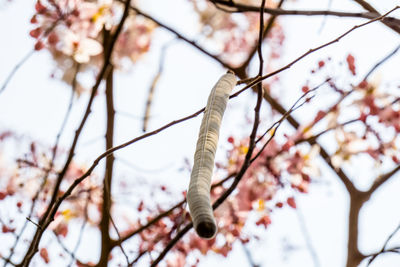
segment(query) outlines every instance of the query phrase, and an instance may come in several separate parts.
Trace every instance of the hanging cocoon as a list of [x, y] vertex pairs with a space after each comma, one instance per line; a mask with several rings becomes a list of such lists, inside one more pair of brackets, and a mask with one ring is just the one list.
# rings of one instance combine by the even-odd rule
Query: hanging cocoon
[[220, 125], [224, 114], [229, 96], [236, 83], [236, 77], [232, 72], [228, 72], [221, 77], [215, 85], [210, 93], [201, 124], [194, 157], [194, 162], [187, 197], [190, 213], [196, 232], [200, 237], [209, 239], [214, 237], [217, 231], [217, 227], [212, 208], [210, 199], [211, 179], [213, 172], [215, 155], [218, 143]]

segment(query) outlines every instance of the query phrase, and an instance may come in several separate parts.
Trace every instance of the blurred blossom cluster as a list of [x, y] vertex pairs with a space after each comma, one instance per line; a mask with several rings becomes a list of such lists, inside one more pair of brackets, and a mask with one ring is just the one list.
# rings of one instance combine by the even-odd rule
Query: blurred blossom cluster
[[[104, 42], [104, 31], [113, 31], [118, 24], [123, 10], [123, 6], [119, 1], [105, 0], [94, 1], [76, 0], [38, 0], [35, 6], [36, 12], [31, 19], [31, 23], [35, 28], [30, 31], [30, 35], [37, 40], [35, 46], [35, 50], [47, 49], [51, 54], [57, 64], [57, 67], [54, 75], [59, 77], [68, 84], [72, 84], [78, 65], [80, 71], [91, 70], [96, 74], [101, 66], [103, 61]], [[116, 46], [112, 55], [112, 62], [115, 68], [125, 68], [131, 66], [126, 61], [134, 62], [150, 49], [151, 38], [155, 25], [149, 21], [142, 18], [131, 13], [117, 41]], [[78, 91], [83, 90], [82, 85], [78, 84]]]

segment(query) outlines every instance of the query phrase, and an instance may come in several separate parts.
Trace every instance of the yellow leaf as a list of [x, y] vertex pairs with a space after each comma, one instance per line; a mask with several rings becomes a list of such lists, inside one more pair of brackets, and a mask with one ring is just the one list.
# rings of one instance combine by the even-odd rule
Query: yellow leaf
[[61, 213], [66, 221], [68, 221], [73, 218], [73, 215], [71, 210], [70, 209], [66, 209], [61, 212]]
[[276, 131], [276, 127], [272, 128], [269, 132], [270, 136], [273, 136], [274, 135]]
[[93, 16], [92, 16], [91, 20], [94, 22], [96, 22], [99, 18], [105, 14], [105, 12], [108, 8], [108, 6], [104, 5], [103, 4]]
[[241, 154], [246, 154], [248, 151], [248, 147], [246, 146], [240, 146], [239, 151]]
[[257, 210], [260, 211], [264, 211], [265, 209], [265, 203], [263, 199], [259, 199], [258, 202], [258, 206]]
[[309, 125], [305, 127], [302, 132], [305, 133], [311, 130], [312, 126], [313, 125]]

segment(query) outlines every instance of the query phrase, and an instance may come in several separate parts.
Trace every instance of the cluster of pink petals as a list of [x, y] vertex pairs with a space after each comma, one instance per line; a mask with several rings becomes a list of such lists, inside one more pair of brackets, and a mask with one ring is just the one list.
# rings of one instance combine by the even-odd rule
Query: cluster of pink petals
[[[73, 66], [80, 65], [80, 72], [87, 70], [93, 70], [97, 73], [103, 62], [103, 29], [113, 32], [119, 22], [123, 10], [123, 6], [120, 2], [111, 0], [98, 0], [94, 1], [82, 0], [37, 0], [35, 7], [36, 11], [30, 22], [36, 27], [30, 31], [30, 36], [36, 39], [35, 50], [47, 49], [51, 53], [57, 64], [57, 68], [54, 73], [62, 79], [65, 83], [71, 84], [76, 71]], [[149, 50], [151, 42], [152, 33], [155, 25], [148, 20], [138, 16], [131, 14], [127, 20], [121, 33], [116, 43], [112, 56], [112, 61], [115, 67], [119, 68], [129, 66]], [[75, 89], [78, 93], [85, 89], [78, 81]]]
[[[193, 5], [194, 9], [199, 15], [200, 28], [203, 35], [210, 39], [221, 44], [218, 50], [222, 58], [232, 64], [238, 64], [242, 62], [257, 43], [259, 31], [259, 14], [255, 12], [235, 13], [223, 12], [219, 10], [209, 1], [197, 1], [189, 0]], [[267, 37], [274, 40], [271, 44], [271, 52], [270, 56], [275, 58], [279, 57], [283, 38], [283, 34], [279, 27], [274, 27], [273, 33]], [[239, 0], [234, 3], [257, 6], [261, 3], [255, 0]], [[276, 7], [277, 1], [270, 0], [266, 2], [266, 7]]]
[[[13, 138], [8, 137], [8, 142], [17, 141], [19, 146], [28, 146], [27, 152], [23, 157], [16, 160], [16, 164], [7, 164], [3, 161], [0, 162], [0, 179], [4, 186], [2, 191], [0, 191], [0, 200], [10, 197], [17, 199], [17, 206], [19, 210], [31, 205], [32, 200], [36, 200], [35, 209], [32, 218], [39, 218], [44, 212], [51, 198], [60, 166], [57, 160], [49, 172], [52, 149], [49, 149], [37, 142], [27, 142], [26, 137], [13, 136]], [[50, 227], [56, 234], [65, 237], [68, 233], [68, 224], [71, 219], [81, 219], [85, 218], [91, 225], [97, 225], [100, 217], [100, 211], [102, 200], [102, 190], [96, 175], [92, 175], [84, 180], [65, 201]], [[59, 195], [63, 194], [75, 179], [82, 175], [86, 170], [87, 166], [72, 162], [60, 186], [60, 190]], [[5, 133], [0, 136], [6, 136], [7, 132]]]
[[111, 1], [103, 1], [89, 2], [81, 0], [75, 0], [71, 1], [65, 0], [50, 0], [44, 1], [38, 0], [35, 6], [37, 13], [31, 18], [31, 23], [38, 26], [30, 32], [31, 36], [37, 39], [35, 49], [40, 50], [46, 46], [50, 49], [71, 57], [78, 63], [87, 63], [91, 57], [102, 53], [102, 46], [97, 39], [103, 27], [111, 25], [112, 13]]

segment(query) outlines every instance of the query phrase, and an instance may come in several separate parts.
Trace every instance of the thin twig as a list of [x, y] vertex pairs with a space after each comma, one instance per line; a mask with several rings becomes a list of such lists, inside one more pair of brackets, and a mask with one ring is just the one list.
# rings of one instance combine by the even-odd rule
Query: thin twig
[[[249, 147], [245, 157], [245, 159], [239, 171], [235, 176], [233, 183], [229, 187], [213, 204], [213, 210], [217, 209], [234, 190], [245, 173], [255, 159], [255, 157], [251, 158], [255, 145], [255, 141], [257, 129], [259, 124], [257, 118], [259, 116], [256, 115], [255, 121], [253, 125], [253, 129], [249, 139]], [[151, 266], [154, 266], [161, 261], [172, 247], [194, 226], [191, 222], [180, 231], [177, 234], [167, 245], [157, 258], [152, 264]], [[259, 103], [257, 99], [257, 104], [255, 109], [255, 113], [258, 114], [260, 106], [258, 106]], [[273, 138], [271, 135], [269, 142]]]
[[11, 80], [15, 74], [20, 68], [24, 63], [26, 63], [29, 58], [34, 54], [35, 50], [32, 49], [32, 50], [25, 55], [14, 67], [8, 75], [2, 85], [0, 89], [0, 94], [4, 91]]
[[317, 51], [334, 43], [338, 42], [353, 31], [357, 29], [365, 26], [374, 22], [381, 20], [385, 17], [387, 16], [394, 11], [400, 8], [400, 6], [396, 6], [396, 7], [392, 9], [386, 13], [380, 16], [370, 20], [364, 23], [353, 26], [352, 28], [348, 30], [344, 33], [340, 35], [336, 38], [332, 40], [317, 47], [311, 49], [306, 52], [300, 56], [295, 60], [283, 67], [271, 73], [259, 78], [261, 80], [263, 80], [270, 77], [274, 75], [278, 72], [280, 72], [291, 67], [294, 64], [308, 55]]
[[[354, 30], [379, 20], [386, 16], [395, 10], [399, 8], [399, 5], [385, 14], [379, 17], [362, 24], [355, 26], [344, 33], [337, 38], [318, 47], [311, 49], [300, 56], [287, 65], [262, 77], [255, 77], [252, 81], [248, 83], [248, 86], [252, 86], [265, 79], [277, 74], [278, 73], [289, 68], [294, 64], [306, 56], [318, 50], [337, 42], [342, 38], [347, 35]], [[348, 192], [358, 192], [357, 188], [354, 185], [342, 169], [338, 169], [334, 167], [331, 161], [330, 156], [326, 150], [320, 145], [320, 154], [324, 160], [330, 167], [330, 168], [336, 172], [340, 180], [342, 181]], [[264, 98], [270, 103], [272, 107], [280, 113], [285, 115], [286, 111], [285, 108], [279, 104], [276, 100], [271, 97], [268, 93], [264, 92]], [[297, 129], [300, 125], [292, 116], [288, 116], [287, 119], [291, 125]], [[247, 86], [243, 89], [238, 91], [236, 94], [240, 94]], [[309, 143], [312, 145], [316, 143], [314, 140]], [[238, 84], [242, 83], [240, 80]]]
[[160, 78], [162, 74], [164, 65], [165, 63], [165, 56], [167, 48], [169, 47], [171, 43], [169, 42], [163, 46], [161, 50], [161, 54], [160, 56], [158, 70], [156, 74], [153, 78], [152, 82], [150, 86], [147, 98], [143, 120], [143, 132], [146, 132], [148, 127], [148, 123], [150, 118], [150, 113], [154, 95], [155, 89]]
[[307, 228], [305, 221], [305, 219], [299, 207], [297, 207], [295, 211], [298, 218], [299, 224], [304, 238], [309, 252], [314, 264], [314, 267], [320, 267], [321, 265], [318, 256], [314, 247], [311, 240], [310, 234]]
[[15, 266], [17, 265], [13, 262], [7, 257], [7, 258], [2, 256], [1, 254], [0, 257], [4, 262], [5, 260], [5, 264], [12, 264], [10, 265]]
[[390, 171], [377, 177], [371, 186], [369, 190], [365, 192], [368, 196], [371, 196], [379, 187], [385, 183], [391, 178], [393, 177], [393, 175], [400, 171], [400, 165], [398, 165], [395, 167]]
[[[15, 74], [20, 68], [24, 64], [25, 64], [34, 53], [37, 50], [33, 49], [29, 52], [16, 64], [7, 77], [0, 89], [0, 94], [5, 90], [8, 84]], [[47, 37], [53, 30], [57, 25], [59, 23], [60, 19], [58, 19], [52, 23], [49, 28], [47, 28], [43, 35], [42, 35], [38, 41], [43, 39]]]
[[[262, 86], [260, 82], [257, 86], [257, 100], [256, 105], [254, 109], [254, 120], [252, 130], [249, 137], [249, 141], [248, 150], [245, 156], [245, 158], [240, 170], [235, 178], [233, 182], [228, 189], [224, 191], [220, 197], [213, 203], [212, 207], [215, 209], [219, 207], [234, 190], [237, 186], [247, 170], [251, 163], [251, 159], [255, 146], [255, 141], [259, 124], [260, 112], [262, 101]], [[176, 235], [166, 246], [156, 259], [152, 262], [151, 266], [154, 267], [161, 261], [172, 247], [192, 228], [193, 224], [189, 222], [189, 224], [176, 234]], [[261, 55], [260, 65], [262, 70], [262, 57]], [[260, 32], [263, 32], [263, 27], [260, 27]], [[262, 0], [262, 4], [264, 4], [266, 0]]]
[[[263, 74], [263, 67], [264, 61], [262, 51], [262, 45], [264, 37], [264, 14], [263, 9], [265, 6], [265, 0], [262, 0], [260, 8], [259, 7], [260, 11], [259, 32], [258, 49], [257, 47], [259, 62], [259, 71], [258, 76], [262, 76]], [[261, 87], [261, 92], [262, 90], [262, 85], [260, 85]]]
[[356, 119], [348, 120], [348, 121], [338, 124], [334, 126], [321, 131], [318, 133], [314, 135], [307, 138], [303, 138], [295, 140], [295, 145], [305, 142], [313, 142], [317, 140], [318, 138], [327, 133], [340, 127], [347, 125], [361, 120], [358, 118]]
[[[50, 166], [44, 170], [45, 172], [42, 183], [32, 199], [32, 204], [29, 213], [27, 217], [31, 218], [33, 214], [38, 198], [44, 187], [47, 182], [48, 177], [53, 168], [55, 159], [57, 155], [59, 141], [64, 131], [66, 123], [68, 120], [72, 107], [74, 94], [76, 90], [77, 83], [76, 81], [80, 66], [79, 63], [76, 67], [76, 71], [72, 83], [71, 94], [69, 102], [66, 113], [59, 131], [58, 132], [56, 138], [55, 143], [52, 150], [52, 154], [50, 162]], [[19, 241], [27, 226], [28, 221], [26, 221], [20, 231], [11, 249], [8, 258], [10, 261], [14, 254], [15, 248]], [[3, 266], [4, 267], [8, 264], [6, 260]]]
[[81, 227], [80, 227], [78, 239], [73, 250], [71, 254], [70, 253], [71, 258], [70, 262], [68, 266], [71, 267], [74, 262], [76, 258], [76, 253], [78, 250], [79, 246], [80, 246], [84, 231], [85, 228], [87, 223], [88, 217], [88, 209], [90, 198], [90, 191], [86, 192], [88, 193], [87, 196], [84, 211], [84, 218]]
[[391, 252], [396, 253], [400, 253], [400, 247], [396, 247], [389, 249], [388, 250], [387, 246], [389, 242], [393, 237], [400, 229], [400, 223], [388, 237], [384, 243], [381, 250], [379, 252], [369, 255], [364, 256], [367, 257], [371, 257], [368, 262], [367, 265], [367, 267], [380, 255], [384, 253]]
[[[123, 237], [119, 238], [119, 240], [113, 241], [113, 242], [112, 246], [116, 246], [119, 245], [132, 237], [137, 234], [148, 228], [157, 222], [164, 217], [168, 215], [174, 210], [183, 206], [186, 202], [186, 197], [185, 199], [174, 205], [174, 206], [167, 210], [161, 213], [152, 219], [146, 224], [133, 231], [132, 232], [127, 234]], [[228, 176], [221, 180], [211, 185], [211, 190], [218, 187], [223, 185], [224, 183], [237, 175], [237, 173], [232, 173], [228, 175]]]
[[[387, 17], [389, 18], [383, 18], [381, 22], [396, 32], [400, 34], [400, 20], [392, 17]], [[367, 2], [363, 0], [353, 0], [361, 6], [366, 10], [370, 12], [375, 13], [378, 17], [380, 14], [377, 9], [376, 9], [371, 5]]]
[[[105, 152], [96, 159], [93, 164], [85, 174], [74, 181], [74, 182], [64, 194], [64, 195], [57, 200], [54, 206], [52, 213], [56, 214], [55, 213], [62, 201], [71, 194], [72, 190], [92, 172], [94, 168], [99, 162], [103, 158], [107, 156], [115, 151], [142, 139], [151, 135], [153, 135], [173, 125], [196, 116], [202, 112], [203, 112], [203, 109], [189, 116], [179, 120], [170, 123], [152, 132], [143, 135], [119, 146], [113, 148]], [[248, 88], [257, 84], [261, 81], [278, 73], [288, 68], [309, 54], [314, 52], [338, 41], [345, 36], [354, 30], [361, 27], [373, 22], [381, 19], [389, 14], [395, 10], [399, 8], [398, 6], [390, 11], [383, 15], [368, 22], [355, 26], [334, 40], [318, 47], [310, 50], [295, 60], [284, 67], [271, 73], [261, 77], [256, 78], [251, 84], [245, 87]], [[231, 98], [236, 96], [245, 90], [243, 89], [231, 96]], [[215, 206], [219, 206], [218, 202]]]
[[[194, 41], [190, 40], [180, 33], [158, 20], [140, 10], [136, 7], [134, 6], [130, 6], [130, 9], [136, 13], [152, 21], [158, 25], [159, 26], [172, 33], [178, 38], [189, 44], [194, 47], [200, 51], [204, 54], [210, 57], [219, 63], [223, 66], [228, 69], [234, 69], [234, 67], [230, 66], [230, 65], [219, 58], [218, 56], [211, 53], [206, 50], [200, 46]], [[122, 3], [125, 1], [121, 0], [117, 0]]]
[[[110, 220], [115, 231], [116, 231], [118, 238], [118, 240], [121, 240], [121, 236], [117, 227], [111, 215], [110, 216]], [[123, 254], [127, 262], [127, 266], [129, 266], [130, 265], [129, 258], [123, 247], [121, 243], [119, 243], [118, 246], [120, 247], [121, 251]]]
[[[70, 115], [72, 109], [74, 97], [77, 87], [77, 76], [80, 70], [80, 63], [77, 63], [75, 67], [75, 73], [72, 81], [72, 85], [70, 97], [68, 107], [59, 131], [56, 137], [56, 141], [54, 146], [54, 150], [57, 150], [59, 140], [61, 136], [64, 131], [65, 127]], [[54, 157], [55, 155], [57, 153], [54, 153]]]
[[152, 219], [147, 222], [148, 223], [144, 225], [135, 230], [130, 233], [129, 233], [124, 236], [113, 242], [112, 246], [118, 246], [135, 235], [139, 233], [148, 228], [157, 222], [164, 217], [168, 215], [174, 210], [182, 206], [186, 201], [186, 199], [184, 199], [169, 209], [161, 213]]
[[110, 43], [104, 52], [105, 56], [105, 61], [93, 87], [83, 118], [76, 132], [66, 161], [62, 170], [59, 174], [56, 181], [52, 197], [47, 209], [46, 210], [39, 223], [43, 227], [37, 229], [26, 254], [19, 265], [22, 266], [28, 266], [31, 260], [38, 250], [40, 240], [44, 231], [52, 221], [61, 202], [57, 202], [58, 191], [61, 183], [66, 173], [74, 155], [74, 152], [80, 135], [91, 111], [91, 107], [97, 92], [99, 86], [103, 78], [107, 72], [111, 62], [111, 55], [118, 37], [129, 14], [129, 10], [130, 0], [125, 2], [125, 7], [120, 22], [111, 38]]
[[250, 251], [246, 246], [244, 243], [241, 243], [243, 249], [250, 266], [251, 267], [260, 267], [260, 265], [255, 263], [252, 255]]
[[[73, 183], [64, 194], [64, 195], [59, 198], [56, 205], [57, 206], [66, 198], [70, 195], [73, 189], [82, 181], [91, 174], [94, 169], [99, 163], [102, 159], [106, 157], [112, 153], [116, 151], [132, 144], [143, 139], [156, 134], [174, 125], [184, 121], [188, 120], [197, 116], [203, 112], [205, 108], [203, 108], [198, 111], [190, 115], [180, 119], [171, 122], [151, 132], [146, 133], [142, 135], [113, 148], [106, 151], [95, 159], [93, 163], [90, 167], [85, 174], [78, 178]], [[230, 98], [236, 97], [247, 89], [255, 85], [259, 84], [262, 80], [272, 76], [288, 68], [303, 58], [311, 53], [323, 48], [339, 40], [352, 31], [356, 29], [378, 20], [394, 11], [394, 10], [399, 8], [398, 6], [380, 17], [365, 23], [355, 26], [334, 40], [324, 44], [305, 53], [290, 63], [283, 67], [275, 71], [264, 76], [255, 78], [255, 79], [242, 89], [235, 93], [230, 96]], [[321, 155], [325, 158], [328, 158], [328, 155]]]
[[35, 225], [38, 229], [42, 229], [40, 225], [39, 224], [35, 222], [31, 219], [29, 217], [25, 217], [27, 218], [25, 219]]
[[312, 97], [307, 98], [306, 100], [299, 104], [300, 101], [302, 100], [312, 92], [316, 91], [318, 89], [323, 85], [329, 81], [329, 79], [328, 79], [323, 82], [310, 90], [302, 94], [296, 101], [289, 109], [289, 110], [284, 113], [280, 120], [277, 121], [270, 126], [256, 141], [256, 143], [260, 142], [265, 136], [267, 133], [274, 129], [273, 135], [276, 131], [276, 129], [277, 125], [281, 124], [291, 113], [299, 108], [305, 104]]
[[140, 252], [134, 260], [128, 264], [128, 267], [129, 267], [133, 266], [136, 262], [137, 263], [139, 259], [147, 253], [149, 252], [147, 251], [143, 251], [141, 252]]
[[[375, 12], [345, 12], [341, 11], [321, 10], [290, 10], [278, 8], [271, 8], [265, 7], [263, 12], [275, 16], [285, 15], [289, 15], [312, 16], [328, 16], [347, 17], [351, 17], [366, 18], [370, 19], [374, 17]], [[259, 12], [259, 8], [258, 6], [242, 4], [240, 3], [235, 3], [231, 4], [224, 0], [208, 0], [215, 5], [219, 5], [219, 6], [223, 5], [231, 7], [230, 12], [234, 13], [251, 12]]]
[[[240, 67], [235, 70], [236, 71], [238, 71], [243, 70], [247, 68], [249, 64], [256, 52], [259, 46], [257, 43], [249, 53], [246, 59], [247, 60], [244, 60]], [[274, 24], [277, 17], [274, 15], [272, 15], [268, 20], [263, 33], [263, 39], [265, 39], [268, 35], [271, 30], [272, 30]], [[282, 6], [285, 0], [280, 0], [280, 1], [277, 6], [279, 8]], [[259, 38], [258, 43], [261, 40]]]
[[374, 65], [370, 70], [364, 77], [364, 78], [362, 79], [366, 81], [371, 74], [381, 65], [397, 53], [400, 49], [400, 45], [399, 44], [396, 48], [381, 60]]
[[[328, 15], [325, 14], [323, 17], [323, 19], [321, 23], [320, 28], [319, 27], [318, 33], [321, 33], [326, 24], [327, 18], [328, 20]], [[333, 0], [329, 0], [327, 10], [329, 11], [332, 5]]]

